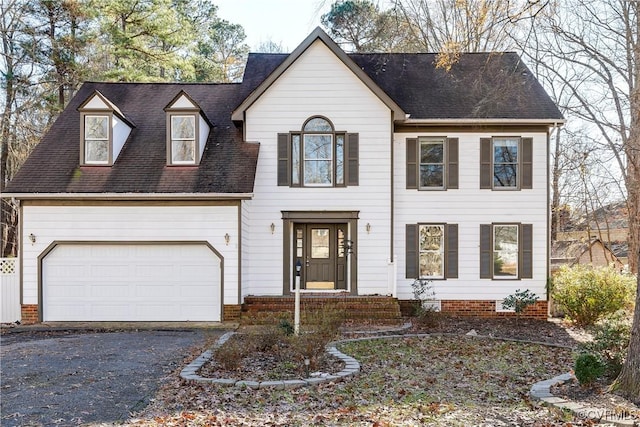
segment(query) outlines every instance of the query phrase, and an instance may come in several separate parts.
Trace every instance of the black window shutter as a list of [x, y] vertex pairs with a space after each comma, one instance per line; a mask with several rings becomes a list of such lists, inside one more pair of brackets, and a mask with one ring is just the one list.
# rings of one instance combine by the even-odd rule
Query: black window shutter
[[405, 263], [406, 261], [405, 277], [414, 279], [419, 277], [418, 266], [419, 262], [418, 257], [418, 236], [419, 226], [416, 224], [406, 224], [406, 243], [405, 248], [406, 254]]
[[532, 255], [533, 249], [533, 243], [532, 224], [521, 224], [520, 229], [520, 278], [533, 278], [533, 267], [532, 263], [533, 259]]
[[446, 237], [446, 246], [445, 274], [445, 278], [458, 278], [458, 224], [447, 224], [445, 233]]
[[418, 175], [418, 139], [416, 138], [408, 138], [406, 141], [406, 189], [417, 189], [418, 187], [417, 183]]
[[278, 133], [277, 138], [277, 182], [278, 186], [288, 186], [291, 184], [290, 163], [290, 154], [289, 133]]
[[480, 224], [480, 278], [492, 278], [492, 225], [488, 224]]
[[533, 138], [522, 138], [521, 170], [521, 189], [532, 189], [533, 174], [533, 161], [532, 157], [533, 155], [532, 148]]
[[347, 155], [346, 164], [346, 175], [345, 181], [347, 186], [359, 186], [359, 133], [348, 133], [346, 136], [347, 146], [346, 151]]
[[492, 147], [491, 138], [480, 138], [480, 189], [491, 189], [493, 176], [492, 170]]
[[447, 189], [459, 189], [459, 165], [458, 161], [459, 155], [459, 142], [458, 138], [447, 138]]

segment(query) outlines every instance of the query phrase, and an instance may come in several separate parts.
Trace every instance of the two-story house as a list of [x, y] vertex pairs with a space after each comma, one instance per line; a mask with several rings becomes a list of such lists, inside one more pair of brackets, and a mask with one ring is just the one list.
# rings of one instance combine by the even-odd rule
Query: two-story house
[[436, 54], [346, 54], [319, 28], [290, 54], [249, 54], [242, 84], [85, 83], [9, 185], [5, 196], [20, 199], [22, 321], [217, 321], [235, 315], [247, 296], [289, 296], [294, 288], [298, 271], [303, 294], [352, 296], [385, 295], [402, 300], [412, 300], [412, 284], [416, 278], [432, 279], [440, 309], [446, 312], [492, 316], [502, 311], [499, 302], [517, 289], [530, 289], [540, 297], [532, 315], [547, 316], [546, 283], [549, 271], [548, 204], [548, 151], [550, 130], [565, 121], [554, 103], [515, 53], [463, 54], [450, 70], [436, 67]]

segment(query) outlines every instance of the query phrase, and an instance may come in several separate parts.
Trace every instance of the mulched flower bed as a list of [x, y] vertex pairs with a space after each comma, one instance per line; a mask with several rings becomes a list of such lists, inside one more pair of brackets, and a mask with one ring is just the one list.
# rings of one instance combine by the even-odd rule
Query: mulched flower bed
[[[362, 365], [361, 374], [342, 382], [290, 390], [252, 389], [188, 383], [173, 374], [167, 381], [150, 406], [127, 425], [146, 426], [173, 425], [270, 425], [275, 426], [346, 425], [375, 426], [408, 425], [460, 426], [473, 425], [549, 427], [593, 426], [593, 422], [547, 407], [529, 398], [531, 384], [570, 371], [573, 367], [574, 348], [581, 342], [591, 339], [589, 334], [560, 322], [506, 319], [443, 318], [437, 326], [414, 326], [399, 333], [420, 333], [443, 334], [422, 338], [411, 337], [360, 341], [338, 345], [340, 350], [358, 359]], [[636, 410], [628, 401], [596, 389], [584, 390], [571, 383], [555, 390], [560, 395], [587, 402], [594, 407], [602, 407], [613, 413], [620, 407]], [[280, 369], [279, 375], [302, 375], [299, 371], [282, 369], [283, 359], [273, 358], [266, 351], [243, 360], [243, 374], [255, 380], [273, 380], [274, 373]], [[384, 326], [351, 324], [342, 329], [344, 337], [362, 337], [365, 329], [393, 333]], [[552, 344], [559, 347], [513, 342], [466, 336], [472, 330], [478, 335]], [[240, 375], [241, 371], [223, 372], [211, 365], [209, 375]], [[322, 370], [331, 371], [331, 365], [323, 365]], [[582, 394], [572, 395], [575, 390]]]
[[[197, 374], [206, 378], [226, 378], [250, 381], [267, 381], [303, 379], [312, 376], [319, 376], [325, 373], [329, 374], [341, 371], [345, 364], [340, 360], [325, 353], [316, 356], [316, 365], [307, 368], [303, 359], [298, 357], [286, 343], [281, 342], [274, 347], [263, 350], [256, 350], [240, 358], [236, 369], [229, 369], [224, 367], [213, 358], [203, 365]], [[229, 339], [228, 344], [242, 346], [247, 338], [241, 334], [235, 334]]]

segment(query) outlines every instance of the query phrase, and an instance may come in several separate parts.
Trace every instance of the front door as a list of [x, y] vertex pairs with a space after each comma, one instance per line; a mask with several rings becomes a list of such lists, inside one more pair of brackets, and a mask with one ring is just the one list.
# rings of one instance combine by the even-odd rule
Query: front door
[[301, 279], [301, 289], [314, 290], [324, 290], [347, 289], [347, 274], [346, 267], [347, 263], [345, 245], [345, 238], [348, 224], [297, 224], [295, 228], [296, 239], [295, 244], [296, 259], [293, 264], [296, 265], [299, 259], [301, 267], [300, 275]]

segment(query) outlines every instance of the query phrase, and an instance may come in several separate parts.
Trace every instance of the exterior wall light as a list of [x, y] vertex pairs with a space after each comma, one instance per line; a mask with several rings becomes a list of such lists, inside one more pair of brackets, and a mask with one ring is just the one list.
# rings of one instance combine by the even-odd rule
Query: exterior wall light
[[36, 240], [36, 236], [32, 233], [30, 233], [28, 237], [32, 244], [32, 245], [35, 244]]
[[274, 223], [273, 222], [270, 224], [270, 228], [271, 234], [274, 234], [275, 230], [275, 226], [276, 227]]
[[369, 223], [367, 223], [365, 228], [366, 228], [367, 235], [368, 234], [370, 234], [371, 230], [371, 224]]
[[229, 245], [230, 241], [230, 236], [227, 232], [224, 236], [224, 239], [227, 246]]

